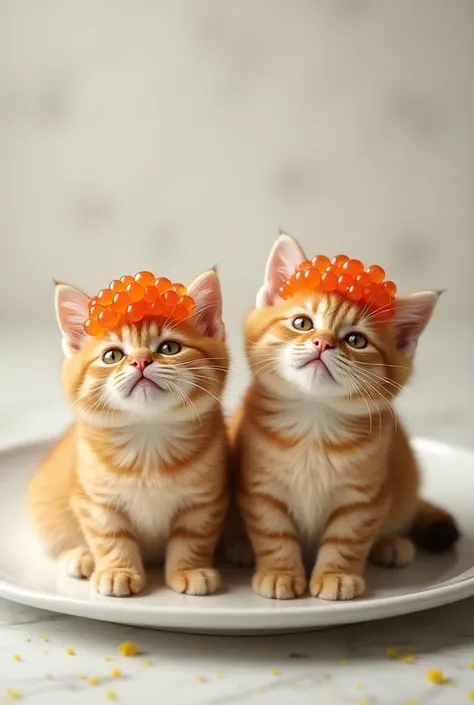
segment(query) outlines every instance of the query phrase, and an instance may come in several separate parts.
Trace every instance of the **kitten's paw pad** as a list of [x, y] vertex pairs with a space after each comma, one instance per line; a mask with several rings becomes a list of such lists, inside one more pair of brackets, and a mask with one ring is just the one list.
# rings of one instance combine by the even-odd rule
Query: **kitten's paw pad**
[[105, 570], [96, 570], [92, 575], [92, 583], [97, 592], [106, 596], [119, 597], [123, 597], [139, 593], [145, 586], [146, 578], [144, 573], [131, 569], [107, 569]]
[[365, 582], [363, 578], [356, 575], [340, 573], [319, 573], [312, 577], [310, 583], [310, 591], [313, 596], [332, 601], [339, 600], [349, 600], [362, 594], [365, 588]]
[[254, 576], [252, 585], [255, 592], [264, 597], [279, 599], [292, 599], [301, 595], [306, 591], [307, 583], [305, 576], [297, 573], [270, 571], [258, 571]]
[[201, 569], [192, 569], [176, 571], [168, 578], [167, 583], [170, 588], [179, 593], [184, 593], [190, 595], [202, 596], [215, 593], [219, 588], [221, 584], [221, 578], [220, 574], [217, 570], [210, 568], [203, 568]]
[[371, 552], [371, 559], [374, 563], [388, 567], [401, 567], [412, 563], [415, 557], [416, 550], [413, 542], [408, 537], [395, 535], [383, 538], [378, 541], [374, 546]]
[[88, 579], [92, 575], [94, 568], [94, 561], [91, 552], [85, 547], [78, 547], [64, 552], [60, 555], [60, 560], [63, 565], [66, 572], [69, 576], [79, 579]]
[[226, 557], [229, 563], [242, 566], [249, 566], [253, 565], [255, 561], [252, 547], [250, 542], [246, 537], [240, 538], [228, 542], [226, 546]]

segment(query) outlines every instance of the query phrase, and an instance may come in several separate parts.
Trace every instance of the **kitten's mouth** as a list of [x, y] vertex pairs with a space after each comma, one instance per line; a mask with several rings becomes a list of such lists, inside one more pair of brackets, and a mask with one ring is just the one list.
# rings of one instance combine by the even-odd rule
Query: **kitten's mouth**
[[163, 392], [167, 391], [156, 382], [148, 377], [143, 376], [137, 380], [133, 385], [130, 390], [127, 396], [131, 396], [133, 392], [137, 390], [150, 388], [151, 389], [153, 388]]
[[330, 378], [334, 380], [334, 378], [324, 360], [319, 356], [310, 359], [301, 366], [300, 369], [311, 367], [318, 369], [323, 372], [327, 374]]

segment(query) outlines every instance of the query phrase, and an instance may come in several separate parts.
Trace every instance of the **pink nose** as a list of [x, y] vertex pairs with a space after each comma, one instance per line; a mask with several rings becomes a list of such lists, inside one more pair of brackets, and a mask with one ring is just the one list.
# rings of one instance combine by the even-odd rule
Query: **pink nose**
[[137, 358], [130, 363], [132, 366], [136, 367], [139, 371], [143, 373], [144, 369], [152, 363], [154, 361], [149, 357], [139, 357], [141, 358]]
[[312, 340], [314, 344], [317, 348], [320, 354], [321, 354], [326, 350], [335, 347], [330, 341], [325, 338], [316, 338]]

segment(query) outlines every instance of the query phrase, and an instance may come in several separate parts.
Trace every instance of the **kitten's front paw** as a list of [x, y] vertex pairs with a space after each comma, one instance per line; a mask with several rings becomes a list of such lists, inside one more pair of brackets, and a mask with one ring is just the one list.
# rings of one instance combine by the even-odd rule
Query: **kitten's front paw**
[[103, 595], [117, 597], [123, 597], [138, 593], [145, 587], [146, 579], [145, 573], [132, 569], [106, 569], [104, 570], [96, 570], [92, 575], [92, 583], [97, 592]]
[[305, 592], [307, 585], [306, 577], [302, 574], [278, 571], [258, 571], [254, 576], [252, 584], [255, 592], [267, 598], [286, 599], [292, 599], [301, 595]]
[[69, 576], [79, 579], [89, 579], [94, 569], [94, 561], [91, 552], [85, 547], [76, 547], [76, 548], [65, 551], [60, 555], [60, 560], [63, 565], [66, 572]]
[[212, 568], [204, 568], [200, 569], [192, 569], [175, 571], [167, 579], [167, 585], [176, 592], [191, 595], [201, 596], [215, 593], [219, 588], [221, 584], [221, 577], [219, 572]]
[[381, 538], [374, 546], [370, 554], [371, 559], [374, 563], [388, 567], [401, 567], [410, 564], [414, 559], [416, 551], [414, 543], [407, 537], [399, 535], [394, 535]]
[[365, 588], [365, 582], [363, 578], [357, 575], [340, 573], [318, 573], [313, 575], [310, 581], [310, 591], [313, 596], [328, 600], [349, 600], [362, 594]]

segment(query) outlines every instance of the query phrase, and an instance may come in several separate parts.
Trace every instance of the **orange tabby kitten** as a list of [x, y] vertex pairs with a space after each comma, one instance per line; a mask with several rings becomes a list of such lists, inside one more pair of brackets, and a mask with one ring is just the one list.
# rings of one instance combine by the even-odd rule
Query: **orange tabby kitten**
[[419, 470], [405, 433], [392, 409], [392, 402], [410, 377], [417, 340], [430, 318], [438, 298], [437, 292], [422, 292], [397, 301], [393, 323], [378, 323], [374, 316], [349, 301], [334, 294], [300, 294], [283, 301], [278, 296], [278, 289], [306, 257], [296, 241], [282, 234], [270, 254], [263, 286], [245, 325], [246, 351], [253, 376], [243, 407], [235, 420], [234, 435], [236, 470], [238, 474], [238, 502], [256, 558], [256, 571], [253, 581], [254, 590], [265, 597], [287, 599], [303, 594], [307, 587], [305, 560], [308, 556], [313, 568], [309, 584], [311, 595], [331, 600], [351, 599], [364, 591], [364, 570], [369, 553], [376, 562], [388, 566], [401, 566], [412, 562], [416, 551], [412, 539], [434, 552], [449, 549], [459, 536], [453, 519], [443, 511], [419, 500]]
[[124, 596], [141, 591], [145, 585], [144, 562], [165, 560], [165, 583], [177, 592], [198, 595], [213, 593], [219, 588], [220, 576], [213, 567], [213, 554], [228, 503], [226, 471], [226, 433], [219, 399], [227, 375], [228, 357], [221, 315], [221, 292], [217, 274], [213, 269], [194, 280], [187, 291], [197, 302], [193, 315], [179, 323], [160, 319], [146, 320], [94, 339], [84, 334], [82, 324], [87, 317], [88, 297], [73, 287], [60, 284], [56, 288], [56, 308], [64, 349], [63, 380], [67, 397], [75, 411], [76, 421], [34, 473], [28, 488], [27, 503], [31, 517], [47, 550], [60, 558], [67, 573], [77, 578], [90, 578], [96, 590], [103, 595]]

